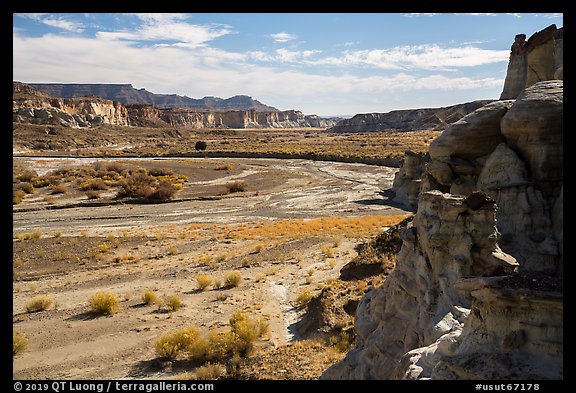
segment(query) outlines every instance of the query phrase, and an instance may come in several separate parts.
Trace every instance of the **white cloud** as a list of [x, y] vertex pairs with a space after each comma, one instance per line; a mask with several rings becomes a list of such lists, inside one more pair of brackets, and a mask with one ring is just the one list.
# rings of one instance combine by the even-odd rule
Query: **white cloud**
[[559, 18], [563, 18], [563, 13], [546, 13], [541, 15], [544, 17], [550, 19]]
[[348, 65], [369, 66], [384, 69], [426, 69], [430, 70], [439, 69], [447, 70], [460, 67], [470, 67], [499, 62], [508, 61], [509, 50], [486, 50], [471, 46], [453, 47], [443, 47], [433, 44], [413, 46], [400, 46], [387, 49], [380, 49], [349, 51], [343, 52], [342, 56], [325, 58], [316, 60], [313, 64], [343, 66]]
[[280, 32], [280, 33], [271, 34], [270, 37], [277, 43], [284, 43], [288, 42], [297, 38], [297, 36], [289, 33], [284, 32]]
[[435, 16], [440, 14], [438, 13], [403, 13], [402, 15], [406, 17], [411, 17], [428, 16]]
[[188, 18], [188, 14], [182, 13], [134, 13], [128, 15], [133, 15], [138, 17], [140, 19], [145, 22], [152, 23], [161, 23], [172, 22], [178, 20], [184, 20]]
[[455, 13], [455, 15], [460, 15], [477, 16], [495, 16], [498, 14], [494, 13]]
[[[249, 95], [263, 102], [281, 109], [299, 109], [306, 113], [329, 114], [352, 114], [361, 112], [382, 111], [412, 107], [439, 106], [482, 98], [497, 98], [503, 84], [502, 77], [447, 76], [435, 71], [432, 75], [413, 75], [405, 71], [407, 63], [413, 68], [433, 70], [445, 67], [463, 67], [488, 61], [491, 56], [500, 59], [493, 51], [483, 51], [474, 47], [444, 48], [436, 46], [397, 47], [388, 50], [350, 51], [337, 58], [320, 58], [321, 51], [307, 50], [298, 51], [281, 48], [272, 52], [254, 51], [245, 53], [233, 52], [202, 45], [190, 46], [183, 41], [176, 44], [136, 46], [131, 39], [106, 39], [100, 34], [93, 38], [50, 34], [40, 37], [25, 37], [15, 28], [13, 34], [13, 79], [25, 82], [98, 83], [131, 83], [137, 88], [144, 88], [155, 93], [178, 94], [198, 98], [209, 95], [227, 97], [239, 94]], [[391, 72], [368, 76], [350, 73], [350, 69], [341, 68], [324, 75], [319, 67], [279, 68], [280, 62], [308, 65], [318, 64], [322, 60], [327, 64], [345, 65], [350, 64], [381, 68], [383, 64], [393, 65]], [[408, 56], [408, 62], [402, 62], [402, 56]], [[428, 101], [414, 101], [429, 96]], [[146, 31], [150, 36], [162, 34]]]
[[[181, 21], [187, 18], [187, 14], [181, 14], [168, 13], [164, 14], [133, 14], [143, 22], [141, 26], [135, 29], [127, 29], [115, 31], [101, 31], [96, 34], [97, 38], [108, 40], [145, 41], [153, 41], [156, 46], [174, 46], [194, 48], [205, 45], [206, 43], [224, 35], [233, 33], [229, 26], [217, 25], [196, 25], [187, 23]], [[162, 42], [158, 44], [157, 41], [177, 41], [168, 43]]]
[[62, 17], [55, 18], [49, 14], [45, 13], [19, 13], [18, 16], [28, 18], [52, 27], [55, 27], [64, 30], [77, 33], [83, 32], [85, 27], [82, 23], [75, 21], [68, 20]]

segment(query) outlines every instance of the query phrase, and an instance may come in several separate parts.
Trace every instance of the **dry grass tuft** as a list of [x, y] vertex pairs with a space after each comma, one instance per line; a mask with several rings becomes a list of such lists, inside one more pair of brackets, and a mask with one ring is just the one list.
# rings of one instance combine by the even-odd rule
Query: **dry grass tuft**
[[170, 312], [174, 312], [181, 308], [183, 304], [179, 296], [177, 295], [170, 295], [166, 300], [165, 306], [169, 313]]
[[53, 304], [53, 300], [47, 295], [38, 295], [26, 304], [26, 309], [28, 313], [43, 311], [47, 309]]
[[92, 312], [97, 314], [108, 315], [113, 315], [117, 313], [120, 309], [120, 303], [118, 297], [113, 293], [105, 291], [99, 291], [90, 296], [89, 302]]
[[15, 356], [20, 353], [24, 351], [28, 348], [28, 340], [22, 334], [15, 332], [13, 332], [13, 356]]
[[301, 308], [305, 306], [311, 301], [314, 296], [314, 293], [309, 289], [302, 289], [298, 294], [296, 299], [295, 300], [295, 306], [299, 308]]
[[198, 288], [201, 290], [205, 290], [211, 285], [213, 281], [210, 275], [206, 274], [198, 274], [196, 278], [198, 284]]
[[155, 341], [155, 349], [158, 356], [164, 358], [173, 360], [192, 350], [200, 337], [200, 331], [196, 326], [191, 326], [164, 333]]
[[217, 364], [207, 363], [207, 364], [199, 367], [195, 370], [194, 375], [194, 379], [199, 380], [216, 380], [221, 377], [226, 375], [226, 369], [223, 365], [216, 363]]
[[150, 289], [143, 293], [141, 298], [143, 303], [146, 304], [152, 304], [156, 303], [158, 298], [155, 292], [154, 291]]
[[236, 270], [225, 273], [224, 282], [225, 286], [228, 287], [235, 287], [239, 286], [242, 280], [241, 274], [239, 270]]

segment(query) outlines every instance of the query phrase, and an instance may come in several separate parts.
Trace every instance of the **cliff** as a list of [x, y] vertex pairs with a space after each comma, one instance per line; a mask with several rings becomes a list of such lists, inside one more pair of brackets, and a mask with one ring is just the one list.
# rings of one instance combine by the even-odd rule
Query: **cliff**
[[[155, 127], [210, 128], [306, 128], [312, 127], [327, 128], [335, 125], [339, 118], [321, 118], [315, 115], [305, 115], [301, 112], [293, 110], [285, 111], [260, 111], [255, 109], [241, 110], [204, 110], [185, 108], [160, 107], [144, 104], [125, 105], [118, 101], [110, 101], [94, 95], [80, 98], [61, 98], [53, 97], [28, 85], [18, 82], [13, 82], [13, 121], [22, 123], [43, 124], [53, 124], [68, 127], [90, 127], [102, 124], [125, 125]], [[230, 99], [229, 104], [236, 107], [238, 102]], [[61, 92], [57, 89], [48, 90], [52, 92]], [[214, 102], [223, 100], [214, 98]]]
[[472, 102], [439, 108], [427, 108], [403, 110], [398, 110], [385, 113], [358, 114], [351, 118], [342, 120], [334, 126], [327, 130], [331, 132], [360, 132], [383, 131], [402, 131], [425, 130], [442, 130], [458, 120], [467, 114], [492, 101], [490, 100], [480, 100]]
[[503, 90], [499, 99], [512, 99], [517, 97], [526, 87], [530, 87], [535, 83], [541, 81], [557, 79], [563, 79], [563, 28], [558, 29], [554, 23], [541, 31], [534, 33], [526, 42], [526, 34], [517, 34], [512, 45], [509, 62]]
[[343, 360], [324, 372], [323, 379], [474, 379], [497, 380], [524, 379], [563, 379], [563, 81], [553, 80], [536, 83], [522, 92], [517, 99], [490, 103], [453, 124], [430, 145], [429, 159], [413, 156], [406, 160], [414, 172], [404, 171], [405, 178], [413, 182], [419, 167], [423, 169], [420, 179], [416, 213], [411, 226], [401, 233], [403, 241], [394, 269], [381, 287], [370, 292], [359, 302], [355, 317], [356, 345]]
[[89, 97], [69, 99], [52, 97], [29, 86], [18, 82], [13, 82], [13, 121], [37, 124], [55, 124], [70, 127], [89, 127], [102, 124], [109, 124], [126, 126], [130, 124], [127, 111], [124, 105], [116, 101], [107, 100], [97, 97]]
[[145, 89], [136, 89], [130, 84], [67, 84], [45, 83], [32, 83], [31, 86], [51, 96], [57, 97], [70, 98], [89, 96], [97, 96], [102, 98], [121, 102], [126, 105], [139, 104], [151, 105], [162, 108], [167, 107], [187, 108], [213, 110], [246, 110], [269, 111], [278, 111], [278, 109], [264, 104], [245, 95], [239, 95], [224, 99], [217, 97], [205, 97], [201, 99], [196, 99], [185, 96], [173, 94], [158, 94], [150, 92]]
[[329, 127], [334, 125], [339, 119], [326, 119], [313, 115], [304, 115], [299, 110], [264, 112], [253, 110], [213, 111], [197, 110], [185, 108], [159, 108], [147, 105], [128, 105], [127, 107], [132, 124], [143, 126], [167, 126], [189, 128], [266, 128]]

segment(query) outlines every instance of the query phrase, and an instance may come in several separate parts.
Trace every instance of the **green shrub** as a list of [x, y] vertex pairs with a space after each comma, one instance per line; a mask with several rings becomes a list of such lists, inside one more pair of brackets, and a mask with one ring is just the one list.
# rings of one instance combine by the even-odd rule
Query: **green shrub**
[[207, 143], [204, 141], [197, 141], [195, 144], [195, 149], [198, 151], [202, 151], [207, 149]]

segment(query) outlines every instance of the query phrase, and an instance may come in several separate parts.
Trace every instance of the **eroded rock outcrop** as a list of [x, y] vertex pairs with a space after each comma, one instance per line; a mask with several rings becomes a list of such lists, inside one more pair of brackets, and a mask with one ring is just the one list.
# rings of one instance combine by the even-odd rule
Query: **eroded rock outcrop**
[[410, 181], [414, 181], [419, 167], [423, 168], [418, 194], [405, 197], [419, 200], [413, 226], [402, 233], [403, 243], [394, 269], [381, 287], [368, 293], [359, 304], [355, 318], [356, 345], [343, 360], [327, 370], [322, 378], [336, 379], [563, 379], [563, 154], [563, 83], [559, 79], [534, 83], [514, 100], [494, 102], [456, 122], [431, 144], [429, 163], [418, 162], [412, 157]]
[[115, 101], [107, 100], [97, 97], [90, 97], [67, 99], [52, 97], [22, 83], [13, 82], [13, 121], [22, 123], [43, 124], [55, 124], [70, 127], [89, 127], [102, 124], [108, 124], [125, 126], [130, 125], [128, 112], [122, 103]]
[[490, 100], [480, 100], [467, 103], [439, 108], [426, 108], [402, 110], [397, 110], [385, 113], [378, 113], [358, 114], [351, 118], [342, 120], [326, 131], [335, 132], [361, 132], [384, 131], [404, 131], [427, 130], [443, 130], [466, 115], [472, 112], [490, 102]]
[[277, 128], [316, 127], [323, 128], [333, 126], [338, 120], [321, 118], [315, 115], [305, 115], [299, 111], [272, 111], [266, 112], [251, 110], [211, 111], [182, 108], [159, 108], [149, 105], [128, 105], [128, 110], [132, 124], [144, 126], [165, 126], [189, 128]]
[[531, 86], [537, 82], [556, 79], [563, 79], [563, 28], [558, 28], [553, 24], [540, 31], [535, 33], [526, 41], [526, 34], [517, 34], [512, 45], [506, 77], [503, 90], [499, 99], [511, 99], [515, 98], [526, 88]]

